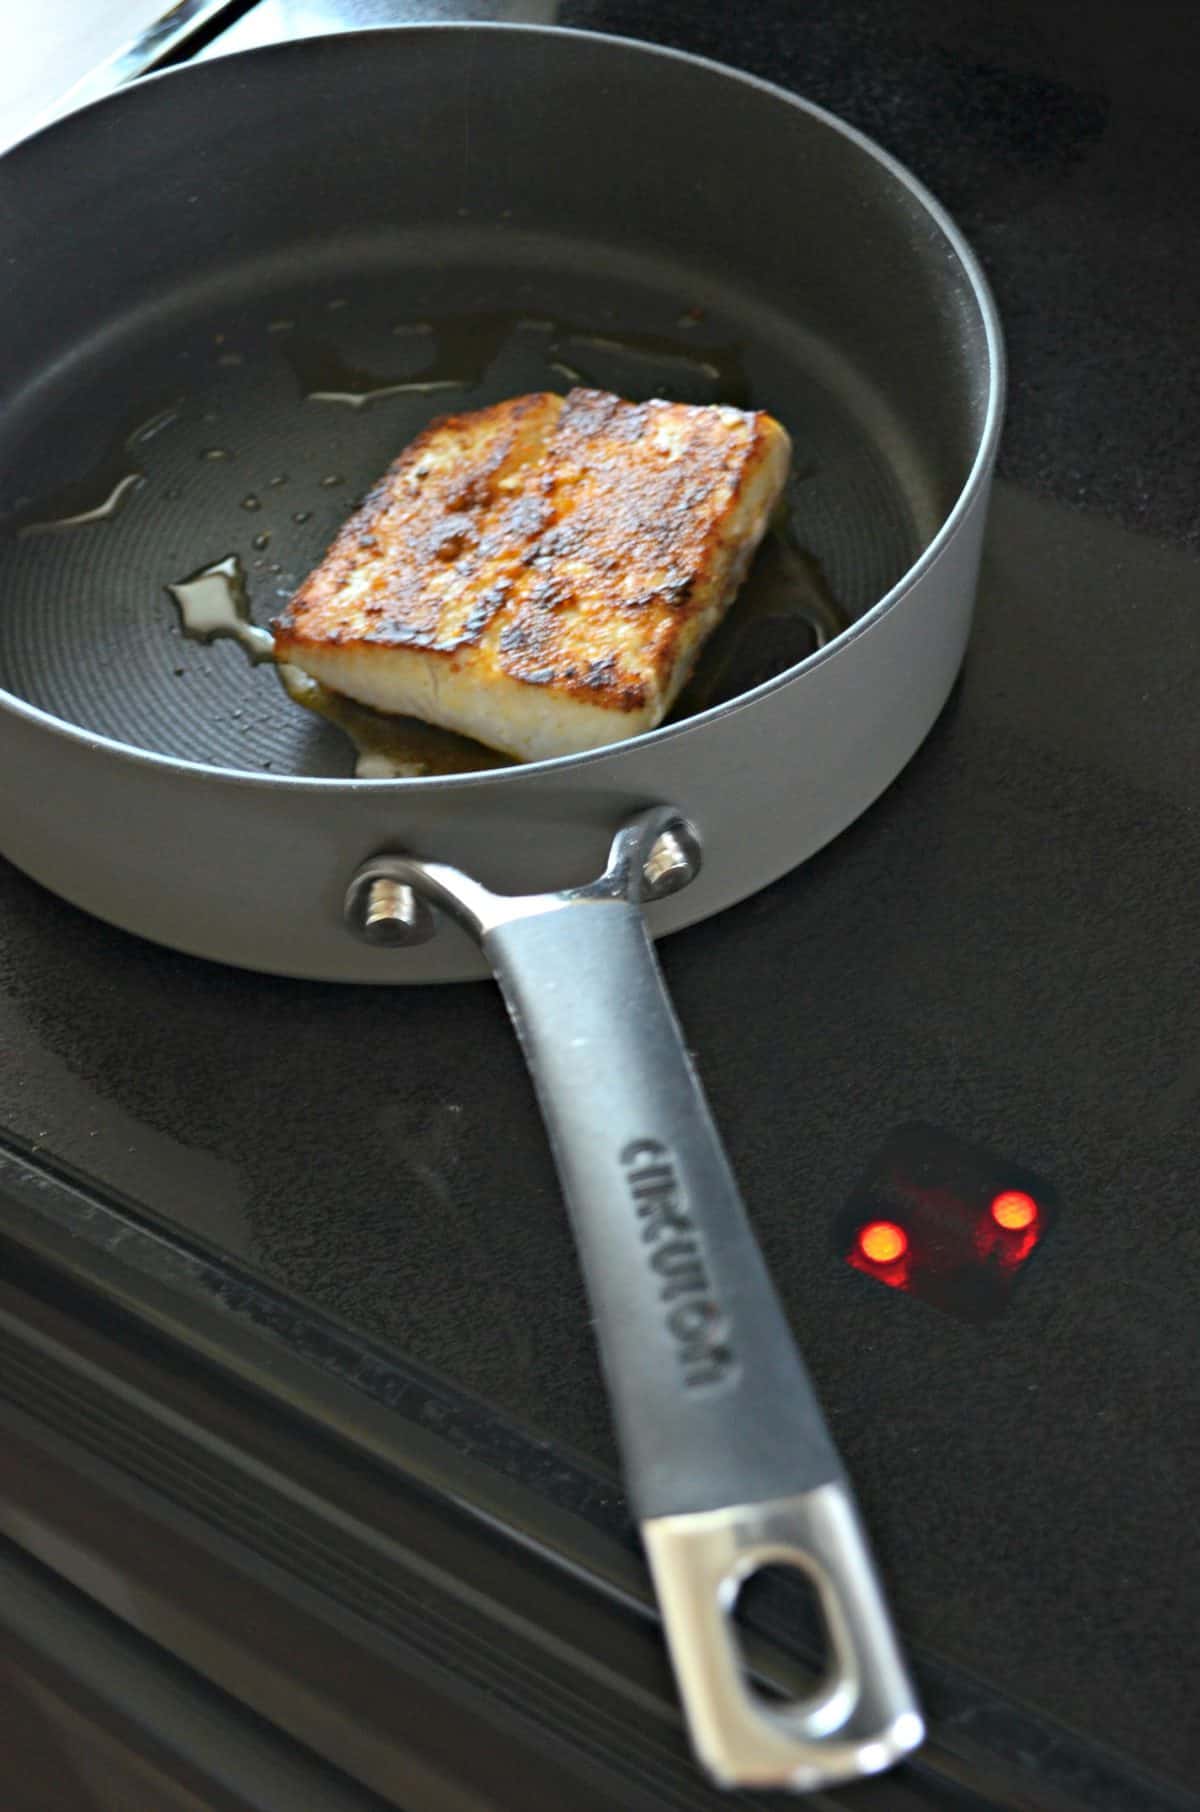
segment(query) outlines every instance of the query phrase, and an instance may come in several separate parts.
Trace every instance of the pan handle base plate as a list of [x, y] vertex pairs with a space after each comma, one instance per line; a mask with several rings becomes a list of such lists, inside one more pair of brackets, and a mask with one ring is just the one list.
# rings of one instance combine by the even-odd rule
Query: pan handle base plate
[[344, 910], [349, 929], [366, 942], [397, 947], [426, 943], [436, 932], [436, 919], [429, 907], [440, 907], [478, 939], [504, 923], [582, 903], [616, 900], [642, 905], [681, 891], [699, 874], [702, 856], [699, 837], [694, 827], [674, 807], [654, 806], [636, 815], [614, 835], [605, 871], [594, 883], [558, 892], [515, 896], [495, 894], [452, 865], [424, 861], [402, 852], [380, 852], [360, 865], [347, 889]]

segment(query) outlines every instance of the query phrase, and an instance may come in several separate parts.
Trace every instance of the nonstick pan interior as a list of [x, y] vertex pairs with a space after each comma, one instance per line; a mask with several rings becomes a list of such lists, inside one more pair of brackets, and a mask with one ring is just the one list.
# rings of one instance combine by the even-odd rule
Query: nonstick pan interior
[[[185, 641], [170, 586], [235, 555], [255, 621], [267, 622], [318, 558], [355, 501], [433, 415], [583, 381], [627, 395], [768, 408], [787, 424], [796, 447], [786, 515], [789, 541], [809, 555], [790, 601], [777, 583], [759, 634], [753, 619], [757, 579], [718, 649], [720, 673], [702, 670], [687, 702], [708, 703], [789, 664], [813, 645], [797, 622], [817, 594], [846, 621], [862, 613], [902, 575], [917, 553], [924, 502], [889, 462], [880, 427], [848, 371], [816, 369], [803, 323], [774, 318], [711, 273], [706, 283], [665, 266], [629, 277], [547, 263], [417, 262], [281, 284], [275, 270], [248, 293], [231, 270], [230, 296], [200, 306], [170, 293], [126, 330], [68, 350], [65, 370], [37, 413], [21, 411], [0, 437], [0, 461], [11, 488], [0, 556], [0, 679], [15, 694], [74, 724], [145, 750], [251, 772], [341, 776], [353, 771], [354, 752], [346, 737], [288, 699], [269, 668], [253, 668], [235, 644]], [[442, 738], [433, 752], [469, 768], [471, 747]]]
[[[490, 28], [433, 28], [281, 47], [163, 77], [72, 118], [6, 158], [0, 171], [7, 254], [22, 278], [0, 317], [0, 682], [24, 702], [134, 748], [250, 773], [339, 777], [354, 771], [350, 744], [285, 696], [269, 668], [253, 671], [238, 647], [185, 641], [169, 587], [236, 555], [255, 620], [267, 621], [315, 562], [356, 499], [430, 417], [529, 390], [591, 383], [626, 394], [767, 408], [787, 424], [796, 448], [786, 527], [828, 624], [861, 616], [889, 590], [943, 525], [971, 470], [988, 401], [987, 361], [972, 281], [907, 179], [820, 115], [704, 66], [614, 42]], [[684, 703], [700, 708], [788, 667], [813, 644], [784, 630], [722, 662], [722, 691], [705, 680]]]

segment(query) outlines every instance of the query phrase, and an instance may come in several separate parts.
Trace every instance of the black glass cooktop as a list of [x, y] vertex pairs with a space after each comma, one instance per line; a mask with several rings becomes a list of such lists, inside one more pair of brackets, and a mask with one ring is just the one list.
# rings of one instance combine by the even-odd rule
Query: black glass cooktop
[[[924, 749], [879, 804], [819, 858], [751, 901], [661, 947], [662, 962], [772, 1268], [860, 1494], [920, 1676], [958, 1684], [943, 1702], [966, 1720], [985, 1703], [1109, 1755], [1121, 1805], [1182, 1805], [1195, 1768], [1196, 1197], [1200, 1168], [1200, 632], [1196, 199], [1200, 161], [1184, 8], [811, 4], [427, 8], [273, 0], [244, 14], [205, 55], [301, 29], [422, 17], [538, 17], [655, 38], [763, 73], [838, 111], [901, 156], [953, 210], [988, 266], [1010, 339], [1011, 397], [974, 637], [961, 682]], [[205, 1287], [219, 1295], [230, 1264], [295, 1306], [276, 1332], [302, 1346], [309, 1311], [340, 1330], [368, 1392], [393, 1362], [414, 1384], [401, 1407], [619, 1542], [629, 1541], [586, 1306], [539, 1119], [498, 997], [489, 985], [387, 993], [256, 978], [150, 948], [68, 908], [7, 867], [0, 869], [1, 1119], [7, 1145], [213, 1262]]]

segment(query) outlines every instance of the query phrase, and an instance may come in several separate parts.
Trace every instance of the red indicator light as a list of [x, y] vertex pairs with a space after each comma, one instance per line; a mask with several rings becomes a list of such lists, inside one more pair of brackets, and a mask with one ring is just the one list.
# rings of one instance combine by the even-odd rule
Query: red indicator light
[[1029, 1262], [1051, 1238], [1060, 1208], [1055, 1185], [1014, 1162], [920, 1122], [894, 1131], [859, 1182], [834, 1222], [835, 1251], [844, 1264], [895, 1296], [906, 1295], [972, 1322], [985, 1322], [1003, 1313]]
[[1038, 1218], [1038, 1206], [1033, 1197], [1023, 1191], [1009, 1190], [996, 1195], [991, 1204], [991, 1216], [998, 1226], [1008, 1232], [1024, 1232], [1033, 1226]]
[[882, 1265], [893, 1264], [902, 1258], [908, 1250], [908, 1239], [903, 1229], [894, 1222], [879, 1220], [868, 1223], [858, 1233], [858, 1244], [861, 1254], [872, 1263]]

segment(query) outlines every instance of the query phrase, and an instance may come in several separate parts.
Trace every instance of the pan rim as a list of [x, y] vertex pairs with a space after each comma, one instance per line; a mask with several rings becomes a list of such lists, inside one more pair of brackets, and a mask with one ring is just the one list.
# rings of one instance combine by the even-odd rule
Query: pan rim
[[459, 792], [469, 789], [512, 790], [544, 778], [565, 779], [632, 749], [650, 751], [685, 735], [706, 730], [794, 684], [846, 650], [914, 589], [951, 546], [990, 480], [1005, 413], [1006, 359], [1003, 332], [992, 291], [977, 255], [948, 211], [910, 170], [875, 140], [827, 109], [771, 81], [704, 56], [621, 35], [530, 23], [461, 20], [373, 26], [349, 32], [324, 33], [229, 53], [204, 64], [185, 64], [156, 72], [42, 126], [0, 155], [0, 168], [48, 135], [65, 131], [94, 112], [122, 103], [127, 94], [192, 77], [197, 69], [230, 69], [249, 60], [285, 59], [335, 45], [351, 47], [385, 37], [495, 35], [561, 39], [614, 47], [650, 58], [681, 63], [747, 87], [812, 117], [875, 161], [914, 198], [935, 225], [963, 271], [980, 315], [988, 358], [987, 400], [975, 454], [961, 489], [932, 539], [894, 585], [841, 633], [793, 667], [730, 700], [670, 724], [590, 750], [475, 773], [388, 778], [312, 776], [252, 772], [157, 753], [84, 728], [19, 698], [0, 683], [0, 710], [36, 728], [123, 763], [144, 764], [183, 780], [327, 795], [369, 789], [373, 797], [395, 798], [413, 792]]

